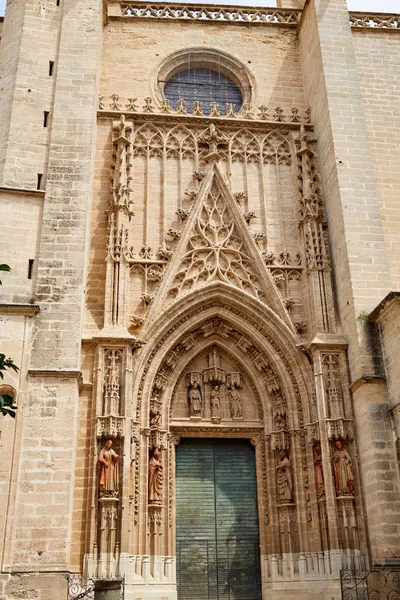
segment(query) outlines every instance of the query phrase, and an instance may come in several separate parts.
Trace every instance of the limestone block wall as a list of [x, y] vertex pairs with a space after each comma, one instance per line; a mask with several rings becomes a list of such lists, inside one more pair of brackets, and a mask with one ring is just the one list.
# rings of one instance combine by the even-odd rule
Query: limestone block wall
[[139, 106], [143, 104], [144, 97], [153, 97], [157, 83], [157, 73], [164, 60], [170, 55], [183, 49], [198, 48], [219, 50], [225, 52], [241, 61], [253, 75], [252, 104], [254, 109], [263, 104], [275, 108], [276, 106], [306, 108], [302, 84], [299, 52], [295, 30], [286, 28], [232, 25], [225, 23], [222, 27], [216, 23], [153, 21], [141, 21], [125, 19], [110, 19], [104, 31], [104, 36], [100, 93], [106, 97], [115, 93], [125, 98], [137, 97]]
[[311, 2], [305, 9], [300, 31], [304, 84], [308, 101], [311, 107], [318, 145], [319, 155], [324, 157], [321, 167], [322, 183], [327, 199], [326, 203], [338, 306], [341, 324], [349, 342], [349, 359], [353, 380], [372, 369], [362, 321], [356, 319], [365, 312], [372, 310], [387, 293], [391, 285], [378, 197], [375, 183], [360, 86], [356, 67], [353, 44], [346, 3], [342, 0], [332, 2], [320, 1]]
[[358, 75], [353, 42], [346, 5], [342, 0], [326, 1], [315, 0], [305, 7], [300, 33], [300, 39], [306, 95], [311, 107], [318, 143], [319, 155], [325, 157], [321, 164], [322, 186], [325, 192], [338, 311], [341, 325], [349, 343], [349, 360], [354, 406], [363, 491], [373, 560], [398, 557], [400, 552], [398, 531], [392, 524], [398, 517], [398, 507], [392, 503], [399, 488], [399, 479], [395, 459], [395, 447], [390, 425], [384, 381], [376, 377], [376, 366], [369, 343], [367, 323], [365, 317], [389, 291], [392, 284], [381, 215], [381, 206], [374, 178], [373, 162], [364, 110], [364, 100]]
[[400, 54], [400, 36], [398, 31], [393, 32], [362, 30], [352, 29], [352, 36], [363, 107], [367, 129], [375, 182], [378, 198], [392, 290], [400, 289], [400, 262], [398, 250], [398, 242], [400, 230], [399, 199], [400, 195], [400, 75], [397, 68]]
[[39, 192], [22, 194], [15, 192], [0, 189], [0, 218], [2, 234], [8, 243], [2, 245], [1, 256], [1, 262], [9, 265], [12, 270], [2, 274], [3, 285], [0, 290], [1, 302], [28, 303], [34, 298], [38, 255], [40, 242], [41, 222], [43, 206], [43, 194]]
[[[0, 471], [0, 499], [2, 506], [8, 507], [12, 504], [18, 480], [18, 466], [15, 460], [19, 445], [22, 428], [24, 408], [27, 395], [27, 381], [26, 376], [29, 360], [29, 346], [34, 319], [37, 308], [33, 306], [17, 310], [0, 306], [0, 351], [12, 359], [19, 368], [19, 373], [9, 370], [4, 373], [4, 378], [0, 383], [0, 389], [5, 393], [13, 392], [15, 401], [18, 407], [16, 419], [2, 416], [0, 422], [0, 444], [1, 448]], [[6, 525], [10, 526], [10, 517], [7, 522], [7, 511], [3, 510], [0, 519], [0, 553], [2, 554], [4, 550], [5, 531]]]
[[[0, 173], [4, 185], [21, 188], [35, 189], [39, 187], [44, 188], [48, 155], [47, 151], [51, 129], [61, 23], [63, 15], [63, 6], [57, 6], [56, 0], [28, 2], [24, 0], [15, 0], [8, 5], [4, 24], [3, 49], [0, 59], [0, 70], [4, 90], [1, 101], [0, 110], [3, 116], [0, 134]], [[44, 127], [44, 111], [49, 113], [47, 126]], [[50, 61], [54, 62], [53, 74], [50, 75]], [[41, 173], [43, 179], [38, 183], [38, 177]]]
[[[10, 573], [45, 571], [52, 574], [51, 583], [44, 577], [12, 575], [4, 587], [4, 597], [15, 598], [23, 590], [35, 590], [34, 595], [42, 600], [66, 596], [66, 571], [70, 569], [74, 482], [75, 474], [80, 482], [81, 471], [74, 472], [77, 457], [78, 382], [88, 239], [94, 132], [97, 100], [97, 72], [102, 26], [102, 2], [66, 0], [58, 6], [56, 2], [22, 2], [17, 0], [9, 3], [5, 26], [9, 43], [4, 39], [0, 51], [7, 93], [3, 97], [9, 129], [3, 132], [3, 209], [10, 227], [14, 229], [15, 239], [10, 238], [8, 262], [15, 258], [16, 267], [3, 287], [13, 302], [34, 300], [40, 304], [41, 312], [35, 319], [32, 335], [27, 341], [29, 363], [20, 374], [26, 394], [21, 400], [16, 425], [12, 488], [10, 492], [5, 545], [2, 557], [3, 571]], [[25, 253], [34, 249], [38, 264], [34, 282], [27, 286], [24, 277]], [[37, 172], [43, 173], [41, 195], [9, 195], [9, 187], [37, 189]], [[49, 111], [48, 127], [43, 127], [43, 113]], [[49, 73], [49, 61], [55, 61], [53, 75]], [[11, 351], [18, 342], [17, 338], [9, 341]], [[18, 55], [15, 66], [8, 53]], [[37, 55], [32, 49], [38, 47], [38, 39], [40, 51]]]

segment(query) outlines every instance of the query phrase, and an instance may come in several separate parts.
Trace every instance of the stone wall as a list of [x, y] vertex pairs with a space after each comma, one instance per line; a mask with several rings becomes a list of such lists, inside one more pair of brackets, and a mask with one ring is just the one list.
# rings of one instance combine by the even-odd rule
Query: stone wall
[[400, 75], [396, 67], [400, 53], [400, 35], [396, 32], [359, 30], [354, 29], [352, 34], [356, 63], [372, 161], [374, 177], [378, 198], [392, 290], [398, 290], [400, 283], [400, 264], [398, 246], [400, 223], [398, 204], [400, 193], [400, 150], [398, 141], [400, 137]]

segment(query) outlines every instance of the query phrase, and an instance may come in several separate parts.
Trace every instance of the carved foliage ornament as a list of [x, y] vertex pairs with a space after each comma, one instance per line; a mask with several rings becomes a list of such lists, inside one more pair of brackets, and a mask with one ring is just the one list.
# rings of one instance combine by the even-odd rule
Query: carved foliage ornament
[[248, 253], [238, 231], [232, 214], [227, 205], [226, 201], [216, 186], [214, 186], [205, 200], [196, 220], [191, 236], [187, 244], [187, 251], [182, 258], [181, 265], [170, 289], [169, 296], [174, 298], [183, 292], [189, 291], [197, 285], [216, 280], [222, 281], [235, 286], [259, 298], [263, 297], [264, 293], [260, 286], [251, 258]]

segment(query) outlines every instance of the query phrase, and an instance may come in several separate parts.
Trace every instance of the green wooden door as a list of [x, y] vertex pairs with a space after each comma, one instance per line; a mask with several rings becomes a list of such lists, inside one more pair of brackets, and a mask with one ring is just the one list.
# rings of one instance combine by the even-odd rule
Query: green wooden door
[[245, 440], [182, 439], [176, 450], [176, 486], [177, 574], [178, 600], [257, 600], [261, 598], [259, 545], [255, 461], [254, 448]]

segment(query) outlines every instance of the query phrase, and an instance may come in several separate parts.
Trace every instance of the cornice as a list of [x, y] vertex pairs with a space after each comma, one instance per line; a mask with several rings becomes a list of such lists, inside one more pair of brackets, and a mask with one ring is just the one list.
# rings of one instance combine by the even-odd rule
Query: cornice
[[39, 377], [62, 378], [81, 379], [82, 375], [81, 371], [72, 369], [40, 369], [32, 368], [28, 370], [28, 374], [32, 377]]
[[194, 22], [198, 22], [202, 25], [211, 22], [221, 24], [247, 25], [251, 24], [265, 26], [274, 26], [296, 28], [300, 19], [301, 10], [295, 9], [287, 9], [271, 7], [255, 7], [231, 5], [224, 5], [193, 3], [184, 4], [175, 2], [171, 3], [167, 2], [148, 3], [135, 1], [131, 2], [124, 0], [109, 0], [108, 7], [108, 19], [113, 20], [120, 18], [134, 20], [160, 20]]
[[0, 303], [0, 315], [13, 315], [33, 317], [40, 311], [39, 305], [35, 304], [26, 304]]
[[382, 319], [384, 315], [388, 313], [395, 305], [400, 303], [400, 291], [390, 291], [385, 297], [368, 316], [368, 321], [378, 323]]
[[365, 374], [353, 382], [349, 387], [351, 392], [353, 393], [363, 385], [366, 384], [386, 384], [386, 378], [378, 375], [369, 374]]
[[99, 119], [119, 119], [123, 113], [127, 119], [132, 119], [136, 123], [141, 124], [147, 122], [162, 124], [193, 126], [202, 125], [206, 127], [213, 123], [217, 125], [221, 129], [241, 129], [270, 131], [275, 130], [282, 131], [299, 130], [303, 125], [307, 131], [313, 131], [313, 126], [309, 123], [301, 122], [285, 121], [261, 120], [257, 118], [251, 119], [220, 117], [199, 116], [156, 113], [150, 113], [132, 112], [122, 109], [116, 110], [99, 110], [97, 114]]
[[9, 193], [21, 195], [21, 194], [26, 195], [32, 195], [40, 197], [44, 197], [45, 193], [45, 190], [40, 190], [24, 188], [11, 187], [5, 186], [1, 186], [0, 189], [0, 193]]

